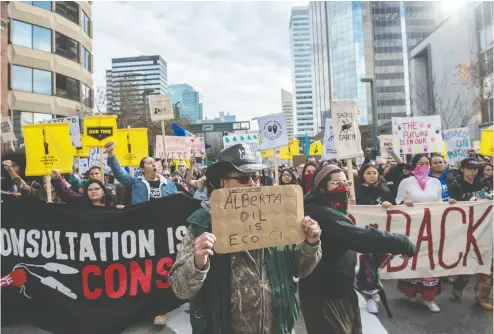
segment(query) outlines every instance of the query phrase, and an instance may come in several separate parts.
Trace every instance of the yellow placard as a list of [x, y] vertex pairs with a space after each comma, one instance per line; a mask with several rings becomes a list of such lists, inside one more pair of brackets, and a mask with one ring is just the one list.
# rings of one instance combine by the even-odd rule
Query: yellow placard
[[318, 140], [311, 144], [310, 145], [310, 155], [322, 155], [322, 144], [320, 140]]
[[84, 145], [88, 147], [104, 147], [105, 144], [110, 141], [115, 140], [117, 126], [116, 122], [117, 116], [113, 115], [107, 116], [89, 116], [84, 118], [84, 136], [85, 138]]
[[135, 167], [139, 166], [141, 160], [149, 155], [148, 146], [148, 139], [147, 128], [129, 128], [127, 129], [118, 129], [116, 133], [115, 140], [116, 144], [115, 153], [121, 166], [128, 167]]
[[178, 167], [180, 162], [184, 162], [186, 164], [187, 168], [190, 168], [190, 160], [188, 159], [178, 160], [180, 159], [170, 160], [170, 165], [173, 164], [176, 166], [176, 170], [178, 170]]
[[[293, 155], [298, 155], [299, 153], [299, 141], [295, 139], [290, 139], [289, 141], [289, 145], [281, 147], [280, 154], [280, 159], [283, 160], [291, 160]], [[272, 157], [273, 155], [273, 149], [268, 149], [270, 150], [261, 151], [261, 156], [264, 160], [264, 158]]]
[[90, 147], [84, 145], [84, 136], [81, 135], [81, 141], [82, 147], [80, 150], [74, 147], [74, 157], [89, 157], [90, 153]]
[[494, 141], [493, 134], [493, 130], [488, 129], [484, 129], [481, 134], [480, 149], [480, 153], [484, 155], [489, 157], [493, 157], [494, 154], [493, 149], [493, 139]]
[[448, 160], [447, 150], [446, 145], [446, 143], [443, 139], [442, 144], [442, 149], [441, 154], [446, 161]]
[[73, 162], [73, 148], [69, 130], [70, 123], [44, 123], [42, 124], [32, 124], [23, 126], [26, 154], [26, 170], [25, 174], [28, 176], [39, 176], [50, 175], [53, 169], [58, 169], [62, 173], [71, 173]]

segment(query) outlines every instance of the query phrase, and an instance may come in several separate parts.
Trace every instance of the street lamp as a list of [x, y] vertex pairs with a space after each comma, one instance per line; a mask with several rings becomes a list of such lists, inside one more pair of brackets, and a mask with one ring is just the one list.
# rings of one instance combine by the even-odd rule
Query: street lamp
[[373, 138], [375, 156], [378, 156], [377, 155], [379, 151], [379, 142], [377, 126], [378, 120], [377, 113], [377, 109], [375, 95], [374, 78], [370, 77], [363, 77], [360, 81], [364, 83], [370, 83], [371, 89], [372, 114], [372, 131], [374, 139]]

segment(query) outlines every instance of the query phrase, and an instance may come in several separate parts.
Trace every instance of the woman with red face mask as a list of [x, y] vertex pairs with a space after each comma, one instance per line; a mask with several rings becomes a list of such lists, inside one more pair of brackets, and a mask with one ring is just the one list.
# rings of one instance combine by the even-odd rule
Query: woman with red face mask
[[[442, 202], [442, 186], [440, 181], [435, 178], [429, 177], [430, 169], [430, 158], [425, 154], [416, 154], [412, 160], [412, 165], [413, 177], [402, 180], [398, 188], [396, 204], [405, 204], [412, 207], [415, 203], [421, 203]], [[417, 294], [421, 294], [428, 309], [432, 312], [440, 312], [440, 309], [436, 303], [435, 298], [440, 292], [440, 279], [436, 277], [429, 277], [427, 278], [422, 278], [398, 281], [398, 289], [404, 293], [408, 297], [410, 301], [415, 302]], [[448, 203], [452, 204], [456, 203], [455, 199], [450, 199]]]
[[354, 225], [348, 217], [349, 191], [349, 183], [343, 171], [335, 165], [331, 164], [321, 168], [314, 174], [313, 187], [304, 200], [305, 215], [316, 216], [322, 230], [321, 239], [321, 244], [323, 256], [319, 264], [309, 276], [300, 279], [299, 286], [301, 305], [308, 334], [330, 333], [349, 334], [362, 334], [362, 329], [358, 297], [354, 289], [356, 257], [354, 252], [364, 253], [379, 253], [402, 254], [408, 256], [413, 256], [416, 250], [415, 246], [406, 236], [374, 229], [367, 229]]
[[303, 190], [304, 195], [305, 195], [312, 190], [314, 173], [315, 173], [317, 169], [317, 165], [314, 162], [308, 161], [305, 165], [302, 172], [302, 176], [300, 184]]

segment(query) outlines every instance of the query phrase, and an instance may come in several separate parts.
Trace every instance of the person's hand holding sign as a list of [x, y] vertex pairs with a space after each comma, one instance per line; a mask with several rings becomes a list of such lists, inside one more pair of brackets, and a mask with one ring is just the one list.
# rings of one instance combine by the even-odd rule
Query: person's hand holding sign
[[302, 221], [303, 226], [306, 237], [305, 242], [310, 245], [314, 246], [319, 242], [321, 234], [321, 230], [318, 223], [309, 217], [307, 215]]
[[116, 145], [114, 141], [109, 141], [111, 142], [106, 143], [104, 147], [104, 153], [107, 153], [108, 155], [108, 157], [110, 157], [114, 156], [114, 152]]
[[61, 175], [59, 170], [55, 169], [53, 169], [52, 172], [52, 178], [54, 179], [58, 179]]
[[217, 238], [211, 233], [205, 232], [201, 235], [195, 239], [194, 246], [194, 262], [195, 266], [198, 270], [202, 270], [207, 265], [209, 256], [213, 256], [213, 252], [212, 249]]

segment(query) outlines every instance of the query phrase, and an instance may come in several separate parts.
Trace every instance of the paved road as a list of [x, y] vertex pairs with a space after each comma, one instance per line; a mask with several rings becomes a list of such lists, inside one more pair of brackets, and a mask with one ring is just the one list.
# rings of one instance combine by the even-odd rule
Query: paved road
[[[443, 284], [443, 293], [438, 297], [437, 302], [441, 309], [441, 313], [435, 314], [431, 313], [424, 305], [419, 302], [412, 304], [396, 289], [396, 281], [384, 281], [388, 299], [394, 318], [388, 319], [385, 310], [381, 308], [378, 318], [390, 334], [493, 334], [493, 313], [484, 310], [474, 304], [473, 281], [468, 285], [461, 302], [451, 302], [451, 284]], [[184, 317], [179, 316], [171, 320], [173, 327], [176, 331], [166, 328], [154, 326], [150, 324], [137, 325], [127, 330], [122, 334], [169, 334], [184, 333], [183, 327]], [[45, 331], [28, 326], [18, 326], [16, 327], [3, 327], [1, 333], [6, 334], [51, 334]], [[296, 334], [307, 334], [302, 318], [297, 325]], [[372, 328], [364, 328], [364, 334], [374, 334]]]

